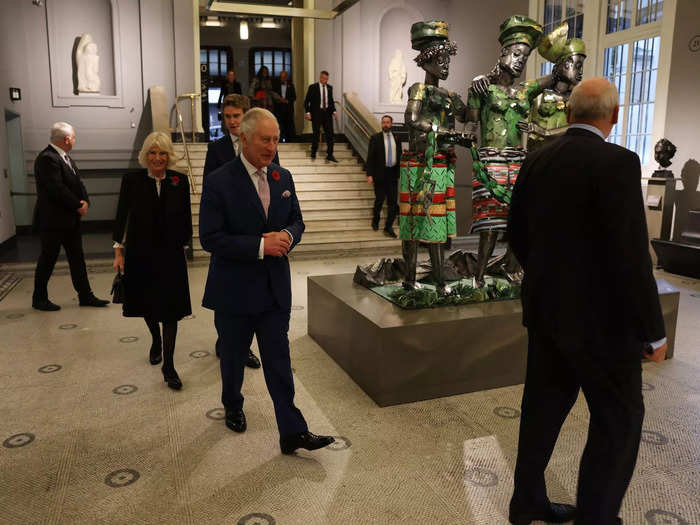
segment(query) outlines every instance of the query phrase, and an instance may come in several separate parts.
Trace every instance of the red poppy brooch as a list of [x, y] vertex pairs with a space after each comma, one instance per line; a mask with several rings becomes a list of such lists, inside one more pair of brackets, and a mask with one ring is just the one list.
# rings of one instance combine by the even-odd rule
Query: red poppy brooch
[[179, 176], [175, 175], [171, 177], [171, 183], [173, 186], [177, 186], [179, 183]]
[[276, 170], [272, 172], [271, 176], [273, 180], [278, 181], [280, 180], [280, 173]]

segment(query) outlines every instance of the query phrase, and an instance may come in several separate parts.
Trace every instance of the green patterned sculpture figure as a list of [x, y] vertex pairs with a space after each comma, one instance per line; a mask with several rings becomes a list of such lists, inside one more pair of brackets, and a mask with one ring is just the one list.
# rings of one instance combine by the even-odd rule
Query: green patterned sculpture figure
[[[493, 252], [499, 232], [506, 230], [511, 189], [516, 179], [525, 154], [522, 132], [518, 122], [528, 118], [532, 103], [543, 90], [551, 86], [551, 76], [519, 84], [514, 83], [524, 69], [531, 50], [539, 44], [543, 31], [537, 22], [524, 16], [515, 15], [506, 19], [500, 26], [499, 41], [502, 47], [499, 61], [488, 75], [476, 78], [469, 90], [468, 103], [468, 121], [480, 125], [481, 148], [477, 151], [473, 146], [474, 176], [472, 184], [472, 232], [479, 232], [480, 238], [475, 281], [478, 286], [483, 286], [486, 267]], [[502, 261], [503, 271], [510, 280], [517, 281], [522, 277], [522, 271], [514, 256], [508, 251]]]
[[450, 56], [456, 54], [456, 45], [448, 39], [448, 23], [432, 20], [413, 24], [411, 31], [412, 48], [421, 51], [415, 61], [426, 73], [425, 82], [412, 85], [409, 89], [405, 120], [409, 133], [409, 150], [403, 153], [401, 159], [399, 190], [400, 210], [399, 229], [404, 258], [407, 266], [407, 274], [403, 286], [408, 290], [416, 288], [416, 271], [418, 242], [428, 243], [432, 270], [432, 276], [439, 294], [450, 293], [443, 276], [444, 259], [441, 245], [456, 234], [454, 175], [455, 171], [454, 153], [451, 146], [457, 144], [468, 146], [472, 144], [473, 135], [455, 131], [455, 120], [465, 121], [466, 106], [458, 95], [439, 86], [439, 80], [445, 80], [449, 73]]
[[568, 39], [568, 23], [563, 23], [543, 39], [538, 48], [540, 55], [547, 60], [554, 63], [552, 74], [553, 88], [546, 90], [535, 99], [530, 112], [529, 121], [523, 121], [518, 125], [522, 132], [526, 132], [528, 137], [527, 147], [529, 151], [536, 149], [545, 143], [565, 133], [568, 128], [567, 116], [568, 102], [572, 89], [581, 81], [584, 61], [586, 57], [584, 42], [578, 38]]

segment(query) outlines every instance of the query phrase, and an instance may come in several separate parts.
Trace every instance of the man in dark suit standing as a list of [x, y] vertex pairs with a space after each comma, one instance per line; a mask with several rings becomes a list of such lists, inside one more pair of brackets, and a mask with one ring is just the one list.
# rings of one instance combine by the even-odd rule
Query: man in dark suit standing
[[291, 454], [298, 448], [312, 450], [327, 446], [334, 441], [332, 437], [311, 434], [301, 412], [294, 404], [294, 389], [289, 350], [288, 332], [291, 306], [291, 278], [287, 254], [301, 239], [304, 225], [291, 174], [279, 165], [272, 163], [279, 139], [279, 127], [273, 114], [263, 108], [253, 108], [242, 118], [240, 134], [242, 149], [241, 156], [204, 177], [200, 211], [200, 237], [203, 248], [212, 253], [202, 306], [215, 311], [215, 325], [221, 341], [222, 402], [225, 408], [226, 426], [237, 432], [244, 432], [247, 427], [241, 391], [245, 362], [251, 338], [254, 333], [259, 343], [266, 384], [273, 402], [280, 438], [280, 446], [283, 454]]
[[289, 82], [287, 73], [284, 69], [280, 74], [278, 81], [275, 81], [273, 89], [280, 96], [280, 100], [275, 102], [274, 110], [280, 126], [280, 138], [282, 142], [295, 138], [294, 111], [294, 103], [296, 100], [296, 91], [293, 83]]
[[367, 162], [367, 183], [374, 184], [375, 198], [372, 223], [372, 228], [378, 231], [381, 209], [385, 200], [387, 201], [387, 215], [384, 233], [390, 237], [397, 238], [396, 234], [393, 230], [393, 224], [396, 214], [398, 195], [400, 144], [391, 131], [393, 123], [392, 116], [384, 115], [381, 120], [382, 131], [370, 137]]
[[[510, 507], [510, 523], [525, 524], [533, 520], [561, 523], [576, 518], [575, 524], [607, 525], [621, 522], [617, 515], [636, 463], [644, 412], [641, 388], [641, 356], [660, 362], [666, 355], [665, 328], [651, 263], [641, 189], [640, 160], [634, 152], [605, 141], [618, 118], [618, 95], [615, 87], [600, 77], [586, 80], [573, 90], [569, 103], [569, 129], [563, 137], [529, 154], [522, 166], [512, 196], [508, 228], [509, 243], [525, 272], [522, 288], [523, 322], [528, 330], [529, 341], [514, 489]], [[550, 503], [546, 491], [544, 473], [562, 425], [582, 389], [590, 412], [588, 438], [579, 469], [577, 507]]]
[[[203, 174], [206, 175], [238, 157], [241, 151], [240, 138], [240, 124], [244, 114], [250, 107], [250, 103], [248, 97], [237, 94], [231, 94], [224, 99], [223, 116], [223, 122], [228, 132], [222, 137], [208, 144]], [[246, 366], [256, 369], [261, 368], [261, 363], [249, 347]], [[220, 357], [220, 340], [218, 337], [215, 347], [216, 356]], [[279, 160], [275, 152], [274, 162], [279, 165]], [[249, 346], [252, 342], [252, 334]]]
[[220, 93], [219, 98], [217, 102], [217, 107], [221, 108], [222, 101], [230, 94], [236, 94], [241, 95], [242, 91], [240, 83], [236, 79], [235, 73], [233, 70], [229, 70], [226, 75], [226, 77], [222, 83], [220, 89]]
[[323, 126], [327, 148], [327, 153], [326, 160], [333, 162], [338, 162], [333, 155], [333, 145], [334, 141], [333, 128], [333, 119], [337, 119], [337, 114], [333, 98], [333, 91], [332, 86], [328, 85], [329, 74], [326, 70], [320, 72], [319, 82], [310, 85], [307, 91], [304, 103], [306, 114], [306, 118], [312, 122], [312, 138], [311, 157], [315, 159], [318, 148], [320, 137], [320, 130]]
[[104, 307], [109, 302], [95, 297], [89, 284], [82, 245], [80, 226], [80, 219], [88, 212], [89, 202], [87, 192], [80, 178], [77, 167], [68, 155], [75, 143], [75, 133], [73, 127], [64, 122], [58, 122], [51, 127], [51, 143], [36, 157], [34, 168], [37, 191], [37, 201], [34, 213], [34, 228], [40, 232], [41, 251], [35, 272], [35, 279], [32, 303], [33, 308], [44, 311], [55, 311], [61, 308], [49, 300], [47, 287], [62, 245], [66, 253], [73, 285], [78, 294], [80, 306]]

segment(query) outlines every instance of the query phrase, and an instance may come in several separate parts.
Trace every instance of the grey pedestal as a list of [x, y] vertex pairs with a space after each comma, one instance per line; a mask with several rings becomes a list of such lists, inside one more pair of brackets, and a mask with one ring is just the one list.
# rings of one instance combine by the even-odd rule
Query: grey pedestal
[[[519, 299], [471, 305], [420, 310], [403, 310], [363, 287], [352, 283], [352, 274], [308, 277], [308, 333], [350, 376], [379, 406], [386, 406], [524, 383], [528, 334], [521, 324], [522, 311]], [[679, 292], [664, 281], [658, 281], [669, 343], [668, 357], [672, 357], [679, 298]]]

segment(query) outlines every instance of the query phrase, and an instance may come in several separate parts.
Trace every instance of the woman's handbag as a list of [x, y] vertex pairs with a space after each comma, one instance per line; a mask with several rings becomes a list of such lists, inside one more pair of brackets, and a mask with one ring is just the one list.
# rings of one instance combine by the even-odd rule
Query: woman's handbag
[[112, 296], [112, 302], [115, 304], [121, 304], [124, 302], [125, 294], [124, 279], [124, 275], [119, 271], [115, 276], [113, 280], [111, 292]]

